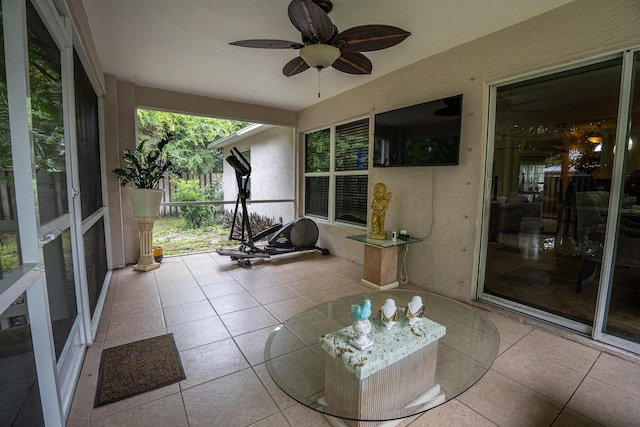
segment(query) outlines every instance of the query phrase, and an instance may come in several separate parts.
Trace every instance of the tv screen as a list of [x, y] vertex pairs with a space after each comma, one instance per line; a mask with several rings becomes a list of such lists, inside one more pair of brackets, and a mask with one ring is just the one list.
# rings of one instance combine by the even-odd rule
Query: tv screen
[[459, 155], [461, 120], [462, 95], [455, 96], [381, 113], [375, 115], [374, 146], [374, 154], [373, 163], [374, 167], [431, 166], [444, 165], [457, 165], [459, 161]]

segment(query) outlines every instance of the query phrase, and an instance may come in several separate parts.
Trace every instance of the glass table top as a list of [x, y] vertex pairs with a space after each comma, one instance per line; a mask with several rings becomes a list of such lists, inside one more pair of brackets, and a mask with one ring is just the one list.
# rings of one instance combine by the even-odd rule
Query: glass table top
[[[429, 410], [423, 403], [411, 404], [391, 409], [373, 410], [355, 418], [342, 408], [329, 405], [325, 398], [325, 360], [331, 357], [321, 346], [320, 337], [351, 325], [355, 319], [349, 314], [352, 304], [362, 304], [365, 299], [371, 299], [372, 313], [369, 319], [373, 328], [384, 328], [377, 313], [388, 297], [394, 299], [397, 307], [403, 309], [416, 294], [421, 297], [425, 307], [424, 317], [438, 323], [446, 328], [446, 334], [438, 340], [435, 382], [439, 385], [444, 398], [440, 403], [453, 399], [477, 382], [489, 369], [497, 354], [500, 340], [498, 331], [492, 322], [475, 309], [452, 299], [421, 291], [393, 289], [384, 291], [372, 291], [345, 297], [313, 307], [291, 318], [276, 328], [271, 334], [267, 342], [264, 355], [267, 369], [276, 384], [291, 397], [302, 404], [324, 414], [339, 418], [367, 421], [383, 421], [404, 418]], [[386, 384], [384, 393], [392, 393], [403, 385], [399, 383]], [[353, 351], [365, 354], [368, 350], [359, 350], [353, 347]], [[402, 326], [401, 322], [393, 328]]]
[[397, 238], [396, 240], [388, 239], [375, 239], [368, 237], [368, 234], [363, 234], [361, 235], [347, 236], [348, 239], [359, 241], [363, 243], [382, 248], [385, 248], [397, 246], [402, 246], [407, 244], [420, 242], [424, 239], [412, 238], [410, 237], [405, 239]]

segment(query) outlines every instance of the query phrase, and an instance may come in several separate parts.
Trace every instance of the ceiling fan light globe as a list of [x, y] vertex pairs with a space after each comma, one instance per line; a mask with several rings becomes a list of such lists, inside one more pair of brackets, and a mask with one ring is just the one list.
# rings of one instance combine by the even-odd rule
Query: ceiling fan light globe
[[602, 136], [600, 135], [592, 135], [587, 138], [588, 141], [595, 144], [601, 144], [603, 140]]
[[311, 67], [320, 69], [329, 67], [341, 56], [341, 50], [334, 46], [325, 44], [311, 44], [300, 49], [299, 54], [306, 63]]

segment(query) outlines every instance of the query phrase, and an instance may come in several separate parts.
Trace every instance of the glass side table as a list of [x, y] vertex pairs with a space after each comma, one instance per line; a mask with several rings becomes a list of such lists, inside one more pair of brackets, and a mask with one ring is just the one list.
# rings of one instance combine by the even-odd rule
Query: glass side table
[[[312, 307], [290, 318], [274, 330], [267, 341], [264, 354], [266, 368], [275, 383], [288, 395], [300, 403], [323, 414], [333, 426], [368, 427], [384, 421], [385, 426], [397, 425], [404, 418], [422, 413], [456, 397], [473, 385], [489, 370], [498, 352], [501, 337], [494, 325], [477, 309], [445, 297], [421, 291], [393, 289], [386, 291], [373, 291], [348, 296]], [[340, 336], [352, 333], [353, 317], [349, 314], [352, 304], [361, 304], [366, 299], [371, 299], [373, 313], [371, 317], [373, 345], [363, 350], [340, 342]], [[394, 326], [389, 331], [378, 317], [378, 310], [391, 297], [399, 309], [405, 307], [415, 295], [420, 296], [425, 306], [424, 318], [412, 327], [408, 325], [403, 311]]]
[[397, 256], [399, 252], [399, 248], [403, 248], [407, 245], [413, 243], [421, 242], [423, 239], [409, 238], [405, 240], [399, 238], [395, 240], [387, 239], [386, 240], [369, 238], [367, 233], [361, 235], [347, 236], [347, 238], [364, 243], [364, 256], [363, 277], [360, 282], [365, 286], [379, 290], [385, 290], [394, 288], [399, 286], [397, 274]]

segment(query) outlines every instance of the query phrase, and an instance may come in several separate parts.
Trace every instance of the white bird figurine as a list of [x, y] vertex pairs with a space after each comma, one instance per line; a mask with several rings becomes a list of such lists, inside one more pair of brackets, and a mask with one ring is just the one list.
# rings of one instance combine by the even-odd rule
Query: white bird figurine
[[356, 304], [352, 304], [351, 311], [347, 314], [353, 315], [357, 321], [367, 320], [371, 314], [371, 302], [369, 299], [365, 299], [362, 305]]

